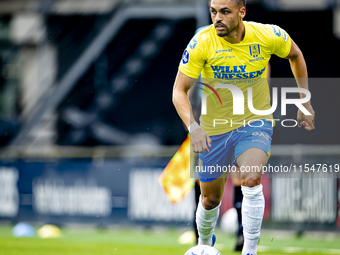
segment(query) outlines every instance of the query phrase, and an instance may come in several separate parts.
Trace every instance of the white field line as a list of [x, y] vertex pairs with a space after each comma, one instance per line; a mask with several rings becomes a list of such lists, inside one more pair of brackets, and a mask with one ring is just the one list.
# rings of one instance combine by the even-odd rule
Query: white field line
[[258, 246], [257, 249], [259, 252], [276, 251], [280, 251], [286, 253], [314, 253], [333, 254], [340, 254], [340, 249], [336, 249], [318, 248], [310, 248], [292, 247], [287, 247], [282, 249], [278, 249], [274, 247], [264, 246]]
[[225, 247], [225, 245], [220, 243], [217, 243], [213, 246], [218, 250], [223, 250]]

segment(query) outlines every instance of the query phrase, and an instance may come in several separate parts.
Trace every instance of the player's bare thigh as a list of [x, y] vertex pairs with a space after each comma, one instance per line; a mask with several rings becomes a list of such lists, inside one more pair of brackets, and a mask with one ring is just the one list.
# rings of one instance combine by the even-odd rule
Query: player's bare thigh
[[241, 175], [240, 170], [237, 166], [236, 168], [236, 171], [231, 171], [229, 175], [231, 179], [233, 186], [241, 186]]
[[[266, 163], [268, 159], [268, 157], [267, 153], [262, 150], [258, 148], [251, 148], [242, 153], [237, 159], [237, 164], [240, 166], [241, 170], [241, 185], [244, 186], [250, 187], [254, 187], [260, 184], [262, 173], [262, 168]], [[245, 171], [245, 169], [249, 169], [251, 171]]]
[[200, 182], [201, 191], [201, 195], [203, 207], [207, 210], [210, 210], [218, 206], [222, 198], [225, 184], [227, 179], [225, 178], [217, 178], [216, 180], [209, 182]]

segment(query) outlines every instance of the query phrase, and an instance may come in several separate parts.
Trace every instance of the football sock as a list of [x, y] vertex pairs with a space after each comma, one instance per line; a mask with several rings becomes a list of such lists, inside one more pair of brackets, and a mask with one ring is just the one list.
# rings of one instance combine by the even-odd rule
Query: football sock
[[194, 225], [196, 240], [196, 244], [198, 244], [198, 239], [199, 237], [197, 228], [196, 219], [196, 212], [198, 207], [200, 195], [201, 193], [200, 188], [200, 184], [199, 186], [198, 181], [196, 181], [195, 184], [195, 200], [196, 208], [194, 214], [195, 212], [194, 217]]
[[242, 218], [241, 210], [242, 206], [243, 195], [242, 193], [241, 186], [235, 186], [234, 189], [234, 208], [236, 209], [238, 217], [238, 224], [239, 228], [238, 229], [238, 234], [236, 235], [243, 235]]
[[203, 207], [202, 200], [202, 196], [201, 194], [199, 201], [199, 202], [196, 213], [196, 220], [197, 228], [199, 235], [198, 245], [207, 245], [211, 246], [212, 244], [212, 238], [219, 214], [219, 210], [221, 203], [218, 206], [211, 210], [207, 210]]
[[263, 194], [262, 190], [262, 186], [261, 184], [252, 188], [244, 186], [241, 186], [243, 194], [242, 213], [242, 220], [244, 239], [245, 237], [244, 247], [242, 251], [242, 255], [257, 255], [256, 250], [257, 244], [259, 239], [263, 216], [265, 203]]

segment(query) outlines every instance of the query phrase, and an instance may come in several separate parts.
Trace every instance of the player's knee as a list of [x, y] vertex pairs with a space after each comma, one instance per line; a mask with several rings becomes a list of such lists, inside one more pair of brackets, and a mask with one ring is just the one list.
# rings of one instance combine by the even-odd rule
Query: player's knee
[[215, 208], [220, 204], [221, 198], [221, 197], [213, 195], [209, 195], [211, 196], [202, 196], [202, 202], [204, 209], [209, 210], [211, 210]]
[[260, 183], [261, 179], [259, 178], [246, 178], [242, 179], [241, 185], [243, 186], [250, 187], [254, 187], [260, 185]]

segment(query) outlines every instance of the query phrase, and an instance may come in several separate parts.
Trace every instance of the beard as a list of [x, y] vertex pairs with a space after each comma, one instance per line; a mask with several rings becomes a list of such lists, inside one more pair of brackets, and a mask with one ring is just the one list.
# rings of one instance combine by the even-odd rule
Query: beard
[[227, 28], [229, 27], [224, 26], [225, 30], [224, 31], [220, 31], [216, 30], [217, 32], [217, 36], [221, 37], [225, 37], [227, 36], [237, 28], [238, 24], [236, 25], [231, 29]]
[[221, 37], [225, 37], [229, 35], [228, 29], [226, 27], [226, 31], [217, 31], [217, 36]]

